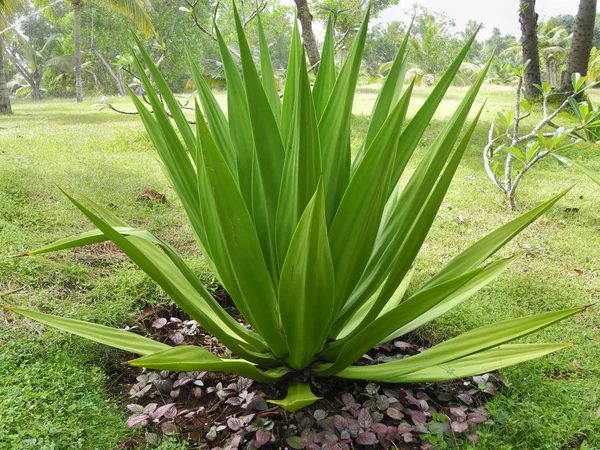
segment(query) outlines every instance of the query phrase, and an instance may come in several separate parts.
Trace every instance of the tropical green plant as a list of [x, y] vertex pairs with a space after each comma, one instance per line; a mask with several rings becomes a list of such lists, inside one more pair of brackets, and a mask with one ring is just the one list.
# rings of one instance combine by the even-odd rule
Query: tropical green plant
[[[104, 7], [114, 12], [132, 20], [136, 27], [147, 36], [154, 34], [154, 28], [148, 12], [148, 8], [150, 3], [143, 0], [101, 0], [99, 3]], [[81, 17], [81, 9], [85, 3], [84, 0], [64, 0], [73, 7], [74, 15], [74, 56], [75, 76], [76, 84], [75, 88], [77, 102], [83, 101], [82, 84], [81, 40], [81, 29], [80, 25]], [[46, 7], [53, 3], [49, 0], [35, 0], [34, 2], [37, 6]]]
[[[528, 62], [519, 65], [511, 64], [509, 68], [517, 78], [515, 110], [507, 112], [499, 112], [490, 127], [487, 144], [483, 150], [483, 160], [486, 173], [495, 186], [505, 195], [512, 210], [518, 209], [518, 203], [516, 199], [516, 191], [522, 179], [531, 168], [544, 158], [552, 156], [561, 163], [566, 164], [566, 158], [560, 154], [573, 146], [580, 138], [594, 142], [600, 140], [600, 109], [595, 110], [589, 99], [581, 102], [576, 99], [600, 82], [590, 82], [584, 77], [574, 74], [572, 78], [573, 92], [556, 108], [549, 109], [550, 100], [554, 96], [563, 94], [555, 92], [549, 82], [544, 82], [540, 85], [535, 85], [542, 95], [543, 118], [537, 122], [531, 131], [522, 134], [522, 122], [530, 116], [532, 106], [530, 101], [522, 90], [525, 72]], [[553, 122], [560, 118], [568, 122], [568, 127], [558, 126]]]
[[375, 365], [352, 365], [374, 346], [413, 331], [452, 309], [506, 270], [519, 255], [480, 266], [565, 194], [560, 194], [479, 240], [420, 286], [410, 286], [415, 261], [476, 126], [481, 111], [460, 136], [485, 75], [487, 66], [421, 159], [411, 177], [399, 181], [475, 36], [466, 44], [412, 120], [405, 120], [413, 85], [400, 92], [408, 35], [403, 41], [373, 109], [365, 139], [353, 160], [350, 143], [352, 106], [367, 31], [368, 11], [339, 74], [334, 65], [332, 26], [328, 27], [322, 58], [312, 91], [304, 51], [296, 25], [293, 35], [283, 101], [275, 88], [267, 42], [259, 24], [261, 78], [236, 10], [236, 20], [243, 80], [219, 31], [215, 27], [227, 79], [228, 120], [195, 65], [191, 65], [202, 109], [196, 105], [195, 133], [163, 77], [141, 45], [135, 63], [154, 113], [135, 95], [131, 95], [162, 162], [163, 169], [182, 202], [203, 254], [249, 326], [241, 325], [221, 307], [170, 245], [147, 231], [131, 227], [108, 210], [85, 198], [68, 197], [98, 228], [25, 254], [32, 255], [110, 240], [123, 250], [191, 317], [225, 345], [232, 354], [217, 356], [201, 346], [170, 346], [127, 331], [14, 307], [8, 309], [46, 324], [117, 348], [143, 355], [128, 364], [160, 370], [230, 372], [263, 382], [289, 382], [287, 398], [273, 402], [292, 411], [318, 400], [310, 389], [310, 379], [331, 376], [387, 382], [416, 382], [446, 380], [486, 372], [545, 355], [570, 344], [507, 344], [583, 310], [575, 308], [509, 320], [471, 330], [409, 358]]

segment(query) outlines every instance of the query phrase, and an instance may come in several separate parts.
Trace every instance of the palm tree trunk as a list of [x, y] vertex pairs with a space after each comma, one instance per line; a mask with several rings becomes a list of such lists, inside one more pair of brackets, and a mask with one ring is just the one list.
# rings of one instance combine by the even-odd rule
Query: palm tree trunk
[[525, 90], [528, 96], [533, 97], [539, 96], [540, 92], [533, 84], [541, 85], [541, 77], [540, 64], [537, 34], [537, 24], [538, 16], [535, 11], [535, 0], [520, 0], [519, 19], [522, 34], [521, 41], [523, 52], [523, 60], [529, 62], [524, 74], [524, 84]]
[[74, 53], [75, 67], [76, 89], [76, 96], [77, 102], [83, 102], [82, 87], [81, 58], [81, 47], [80, 24], [80, 16], [81, 0], [72, 0], [72, 5], [74, 9]]
[[590, 53], [594, 36], [594, 28], [597, 5], [597, 0], [580, 0], [571, 46], [567, 62], [567, 68], [562, 75], [562, 83], [564, 90], [571, 93], [573, 89], [571, 77], [572, 73], [578, 73], [584, 76], [587, 74]]
[[315, 37], [313, 32], [312, 25], [313, 16], [312, 16], [308, 7], [307, 0], [295, 0], [296, 8], [297, 6], [298, 17], [300, 21], [302, 30], [302, 36], [307, 55], [311, 66], [312, 66], [316, 69], [320, 60], [320, 56]]
[[12, 112], [9, 94], [5, 73], [4, 62], [4, 42], [0, 34], [0, 114], [12, 114]]

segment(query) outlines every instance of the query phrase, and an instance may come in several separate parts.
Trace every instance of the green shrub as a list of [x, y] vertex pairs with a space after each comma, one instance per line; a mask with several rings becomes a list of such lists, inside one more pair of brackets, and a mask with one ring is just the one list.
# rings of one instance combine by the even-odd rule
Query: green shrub
[[96, 230], [52, 244], [29, 255], [111, 239], [187, 313], [224, 344], [235, 357], [222, 358], [198, 346], [172, 347], [125, 331], [15, 308], [11, 310], [55, 327], [143, 356], [130, 362], [134, 366], [180, 371], [227, 371], [264, 382], [289, 381], [288, 397], [277, 403], [292, 411], [316, 401], [307, 382], [311, 377], [336, 377], [387, 382], [417, 382], [445, 380], [489, 371], [535, 358], [564, 347], [568, 344], [506, 344], [582, 311], [582, 307], [520, 318], [478, 328], [405, 359], [369, 366], [353, 365], [369, 348], [417, 329], [455, 307], [504, 271], [519, 255], [480, 266], [559, 199], [563, 193], [487, 235], [457, 256], [432, 278], [406, 295], [415, 261], [476, 126], [479, 114], [460, 136], [488, 67], [484, 70], [407, 180], [400, 180], [433, 115], [456, 74], [474, 38], [469, 40], [412, 121], [404, 120], [412, 93], [412, 82], [402, 93], [406, 43], [405, 38], [374, 107], [363, 144], [354, 160], [350, 152], [351, 110], [369, 20], [367, 14], [339, 75], [334, 64], [332, 28], [330, 24], [313, 90], [310, 85], [299, 32], [295, 28], [282, 102], [277, 92], [266, 41], [260, 28], [260, 76], [236, 12], [243, 80], [223, 39], [216, 29], [228, 84], [228, 120], [223, 113], [196, 66], [192, 65], [202, 109], [197, 104], [195, 133], [156, 66], [142, 47], [135, 63], [153, 110], [153, 115], [136, 96], [132, 96], [169, 179], [182, 202], [203, 254], [250, 327], [242, 326], [221, 307], [168, 244], [144, 230], [133, 228], [90, 200], [69, 198], [97, 226]]

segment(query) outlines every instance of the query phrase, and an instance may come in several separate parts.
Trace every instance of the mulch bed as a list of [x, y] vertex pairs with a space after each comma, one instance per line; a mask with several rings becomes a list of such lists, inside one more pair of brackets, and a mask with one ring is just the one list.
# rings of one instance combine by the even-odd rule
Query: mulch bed
[[[179, 440], [188, 442], [189, 449], [232, 450], [239, 448], [332, 450], [392, 448], [425, 450], [432, 448], [444, 438], [466, 439], [477, 443], [477, 426], [487, 420], [487, 410], [482, 406], [503, 383], [494, 373], [450, 382], [406, 385], [396, 384], [379, 384], [334, 378], [312, 380], [313, 393], [323, 399], [297, 413], [287, 413], [281, 408], [268, 403], [268, 399], [282, 399], [287, 390], [284, 384], [262, 384], [231, 374], [199, 372], [180, 373], [123, 367], [122, 380], [130, 381], [122, 385], [130, 417], [127, 427], [143, 429], [142, 439], [148, 444], [159, 444], [164, 435], [176, 435]], [[131, 329], [137, 328], [142, 334], [172, 345], [201, 345], [220, 356], [230, 356], [229, 351], [175, 306], [154, 308], [150, 307], [137, 317]], [[360, 360], [360, 364], [372, 364], [400, 359], [420, 353], [428, 347], [422, 336], [413, 335], [374, 348]], [[241, 319], [233, 303], [222, 288], [215, 287], [212, 294], [230, 314]], [[144, 444], [129, 439], [123, 446], [134, 448]]]

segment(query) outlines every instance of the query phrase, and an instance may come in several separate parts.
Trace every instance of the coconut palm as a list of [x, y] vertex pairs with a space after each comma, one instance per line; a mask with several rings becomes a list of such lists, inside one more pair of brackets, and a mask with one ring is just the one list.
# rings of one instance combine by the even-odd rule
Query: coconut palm
[[[11, 114], [12, 112], [5, 73], [4, 62], [4, 42], [2, 34], [0, 34], [0, 114]], [[7, 19], [7, 15], [15, 8], [15, 0], [0, 0], [0, 29], [3, 29], [8, 26]]]
[[6, 46], [8, 57], [21, 76], [29, 85], [28, 90], [36, 101], [41, 99], [41, 85], [44, 68], [51, 66], [56, 66], [62, 60], [68, 60], [71, 55], [65, 55], [55, 56], [55, 44], [62, 37], [57, 34], [50, 36], [42, 45], [38, 46], [25, 36], [15, 30], [12, 35], [12, 40]]
[[[146, 36], [151, 36], [154, 32], [154, 28], [151, 20], [148, 14], [149, 4], [148, 0], [100, 0], [100, 4], [104, 7], [132, 20], [137, 28]], [[76, 89], [76, 97], [78, 102], [83, 101], [82, 89], [81, 48], [80, 18], [81, 10], [85, 3], [85, 0], [65, 0], [74, 8], [74, 54]], [[39, 6], [47, 6], [51, 0], [35, 0], [35, 4]], [[15, 1], [13, 0], [0, 0], [1, 1]]]

